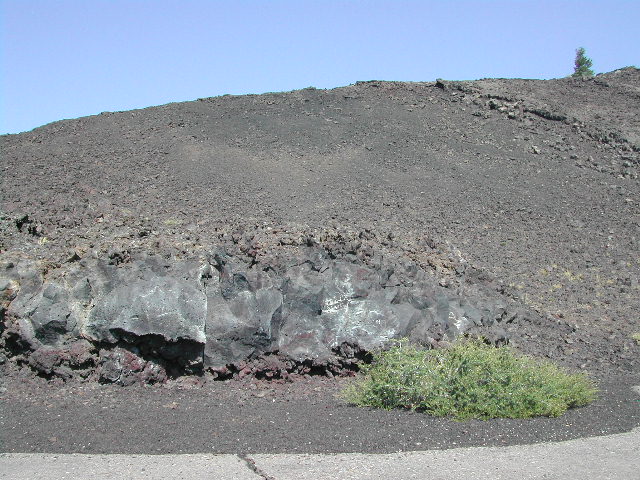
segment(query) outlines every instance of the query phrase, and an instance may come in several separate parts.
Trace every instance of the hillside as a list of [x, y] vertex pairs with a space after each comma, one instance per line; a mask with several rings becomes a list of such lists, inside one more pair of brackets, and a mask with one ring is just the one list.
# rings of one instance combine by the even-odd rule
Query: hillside
[[[639, 348], [630, 336], [640, 331], [640, 242], [640, 70], [630, 67], [588, 79], [443, 81], [418, 83], [369, 81], [331, 90], [307, 89], [283, 93], [218, 97], [56, 122], [22, 134], [2, 136], [2, 226], [0, 246], [5, 264], [4, 302], [4, 335], [7, 357], [26, 355], [29, 348], [14, 323], [20, 315], [30, 315], [28, 306], [15, 307], [24, 276], [15, 269], [22, 262], [42, 275], [41, 283], [67, 278], [76, 264], [96, 268], [91, 259], [110, 259], [116, 267], [150, 255], [192, 260], [224, 246], [230, 255], [242, 255], [261, 265], [301, 248], [312, 244], [323, 248], [330, 257], [363, 263], [374, 271], [378, 256], [386, 266], [409, 262], [432, 275], [443, 288], [490, 291], [520, 312], [504, 338], [523, 350], [597, 372], [638, 369]], [[406, 286], [412, 267], [406, 266], [398, 281]]]

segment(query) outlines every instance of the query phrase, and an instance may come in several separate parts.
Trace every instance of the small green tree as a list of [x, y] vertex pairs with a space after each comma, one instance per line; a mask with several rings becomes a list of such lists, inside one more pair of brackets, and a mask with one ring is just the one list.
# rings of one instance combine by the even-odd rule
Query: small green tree
[[582, 46], [576, 50], [574, 74], [571, 76], [576, 77], [594, 77], [594, 72], [591, 68], [592, 64], [592, 60], [585, 55], [585, 50]]

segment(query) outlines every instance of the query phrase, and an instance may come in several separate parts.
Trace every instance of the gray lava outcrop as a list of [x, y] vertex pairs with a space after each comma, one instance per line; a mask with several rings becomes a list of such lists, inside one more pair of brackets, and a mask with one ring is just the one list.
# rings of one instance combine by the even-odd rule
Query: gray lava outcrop
[[16, 360], [46, 377], [81, 377], [122, 384], [161, 382], [174, 375], [211, 373], [217, 378], [251, 375], [268, 378], [288, 378], [308, 374], [343, 374], [353, 372], [369, 352], [382, 348], [395, 338], [406, 338], [432, 346], [470, 331], [479, 332], [496, 341], [507, 341], [504, 326], [516, 316], [504, 299], [468, 287], [444, 288], [437, 279], [412, 262], [389, 262], [382, 258], [370, 259], [369, 266], [352, 254], [333, 259], [331, 253], [318, 246], [299, 246], [285, 257], [264, 259], [230, 255], [221, 250], [194, 258], [177, 259], [145, 254], [129, 256], [123, 262], [120, 256], [84, 258], [43, 274], [43, 265], [26, 259], [4, 262], [0, 286], [5, 304], [4, 345]]

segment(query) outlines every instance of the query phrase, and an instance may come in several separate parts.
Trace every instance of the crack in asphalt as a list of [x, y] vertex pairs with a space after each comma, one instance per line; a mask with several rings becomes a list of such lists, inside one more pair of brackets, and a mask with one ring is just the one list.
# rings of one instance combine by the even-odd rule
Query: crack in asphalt
[[260, 469], [252, 458], [246, 454], [238, 454], [239, 458], [244, 461], [248, 468], [256, 474], [263, 478], [265, 480], [277, 480], [276, 478], [269, 475], [261, 469]]

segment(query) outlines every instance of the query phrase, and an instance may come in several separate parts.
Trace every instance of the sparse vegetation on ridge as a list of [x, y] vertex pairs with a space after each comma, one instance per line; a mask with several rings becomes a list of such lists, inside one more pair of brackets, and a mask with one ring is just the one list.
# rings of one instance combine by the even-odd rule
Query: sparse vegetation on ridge
[[517, 354], [509, 347], [492, 347], [478, 340], [468, 340], [459, 342], [445, 349], [427, 350], [402, 342], [386, 351], [375, 354], [373, 364], [364, 366], [359, 377], [342, 392], [343, 398], [352, 404], [386, 409], [401, 408], [416, 410], [435, 416], [451, 416], [457, 419], [524, 418], [539, 416], [559, 416], [571, 407], [586, 405], [593, 401], [597, 390], [595, 385], [585, 374], [569, 374], [552, 363]]
[[594, 72], [591, 68], [592, 64], [592, 60], [585, 55], [585, 50], [582, 46], [576, 50], [575, 63], [573, 77], [594, 77]]

